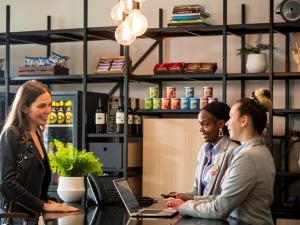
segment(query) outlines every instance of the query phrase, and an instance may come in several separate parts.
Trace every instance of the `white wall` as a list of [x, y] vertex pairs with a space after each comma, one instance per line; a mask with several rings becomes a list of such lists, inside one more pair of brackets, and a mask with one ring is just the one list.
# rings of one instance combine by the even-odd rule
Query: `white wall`
[[[50, 1], [44, 0], [25, 0], [21, 1], [13, 0], [0, 0], [0, 32], [5, 32], [5, 6], [11, 4], [11, 31], [41, 30], [46, 28], [46, 15], [52, 15], [52, 29], [83, 27], [83, 0], [54, 0]], [[222, 68], [222, 36], [204, 37], [182, 38], [164, 39], [164, 61], [174, 61], [199, 62], [209, 61], [218, 63], [218, 73]], [[148, 19], [150, 27], [158, 27], [158, 11], [159, 7], [164, 9], [164, 25], [166, 25], [171, 16], [174, 5], [199, 3], [205, 6], [206, 10], [212, 15], [208, 22], [212, 24], [222, 24], [222, 0], [147, 0], [142, 6], [142, 11]], [[269, 14], [269, 0], [228, 0], [228, 24], [235, 24], [240, 23], [241, 11], [241, 4], [244, 3], [248, 6], [246, 19], [247, 23], [257, 23], [268, 22]], [[118, 0], [89, 0], [89, 10], [88, 23], [89, 27], [109, 26], [113, 25], [110, 15], [111, 8], [116, 4]], [[88, 72], [92, 74], [96, 67], [97, 61], [100, 56], [109, 56], [118, 55], [119, 49], [118, 45], [112, 41], [88, 42]], [[53, 50], [58, 53], [70, 56], [70, 74], [81, 74], [82, 68], [82, 43], [63, 43], [61, 44], [53, 44]], [[24, 56], [42, 56], [46, 54], [46, 48], [35, 45], [11, 46], [11, 72], [13, 76], [17, 74], [17, 68], [23, 64]], [[164, 84], [177, 87], [178, 96], [182, 96], [184, 86], [191, 85], [196, 87], [196, 95], [200, 96], [203, 85], [210, 85], [214, 87], [214, 96], [222, 100], [221, 87], [221, 82], [202, 82], [174, 82]], [[236, 36], [228, 36], [228, 72], [240, 72], [240, 59], [236, 54], [236, 49], [240, 47], [240, 38]], [[277, 48], [274, 53], [274, 71], [284, 71], [284, 35], [275, 34], [275, 44]], [[130, 48], [131, 57], [134, 63], [153, 42], [149, 39], [142, 39], [135, 42]], [[274, 81], [274, 108], [284, 108], [284, 81]], [[137, 70], [137, 74], [151, 74], [154, 65], [158, 60], [158, 53], [156, 49], [142, 64]], [[130, 96], [142, 98], [148, 94], [147, 87], [152, 85], [143, 83], [132, 83], [130, 87]], [[300, 104], [298, 99], [300, 82], [294, 80], [291, 84], [291, 99], [292, 107], [299, 108]], [[239, 81], [229, 82], [228, 103], [232, 104], [239, 96]], [[247, 94], [260, 87], [268, 87], [268, 81], [248, 81], [246, 88]], [[114, 84], [91, 84], [87, 87], [92, 91], [107, 92]], [[268, 35], [249, 35], [246, 42], [253, 43], [259, 40], [268, 43]], [[284, 134], [284, 124], [283, 120], [276, 119], [274, 128], [275, 134]], [[69, 89], [80, 88], [80, 85], [64, 85], [63, 90]], [[298, 118], [293, 118], [295, 128], [299, 129], [300, 124]], [[5, 57], [5, 49], [3, 45], [0, 49], [0, 58]], [[280, 15], [275, 15], [275, 22], [282, 21]], [[296, 37], [292, 37], [291, 43], [293, 48]], [[296, 65], [292, 61], [292, 70], [296, 71]], [[58, 91], [63, 86], [54, 86]], [[275, 0], [275, 7], [281, 1]]]

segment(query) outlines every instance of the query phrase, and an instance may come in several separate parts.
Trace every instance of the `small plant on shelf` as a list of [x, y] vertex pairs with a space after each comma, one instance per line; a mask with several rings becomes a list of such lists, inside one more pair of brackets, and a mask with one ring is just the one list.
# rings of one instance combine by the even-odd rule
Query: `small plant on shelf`
[[[270, 46], [269, 44], [259, 43], [258, 42], [255, 46], [248, 44], [243, 48], [241, 48], [237, 49], [238, 53], [236, 54], [241, 55], [256, 54], [260, 54], [264, 52], [265, 51], [269, 50]], [[272, 48], [275, 49], [275, 47]]]
[[65, 145], [61, 142], [57, 140], [54, 140], [54, 143], [57, 150], [54, 154], [49, 154], [49, 159], [52, 172], [54, 173], [59, 172], [60, 176], [67, 177], [79, 177], [86, 176], [90, 173], [95, 173], [99, 176], [103, 176], [102, 164], [98, 158], [91, 152], [87, 152], [85, 149], [80, 151], [70, 143], [68, 143]]

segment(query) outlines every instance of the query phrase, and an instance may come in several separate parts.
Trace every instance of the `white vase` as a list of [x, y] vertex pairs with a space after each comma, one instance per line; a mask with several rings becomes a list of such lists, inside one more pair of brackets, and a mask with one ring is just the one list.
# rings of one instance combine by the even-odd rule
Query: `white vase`
[[58, 194], [61, 199], [66, 202], [76, 202], [80, 200], [83, 196], [85, 192], [84, 179], [84, 177], [60, 177], [57, 191]]
[[247, 70], [247, 72], [252, 73], [264, 73], [266, 70], [268, 66], [267, 61], [266, 55], [263, 53], [259, 53], [261, 54], [248, 54], [246, 66]]

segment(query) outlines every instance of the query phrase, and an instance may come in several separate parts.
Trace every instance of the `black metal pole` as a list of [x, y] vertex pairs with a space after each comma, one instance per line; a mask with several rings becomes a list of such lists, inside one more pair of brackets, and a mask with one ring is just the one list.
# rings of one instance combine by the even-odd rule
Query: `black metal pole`
[[[163, 38], [161, 38], [159, 42], [159, 63], [163, 63]], [[163, 10], [161, 7], [159, 10], [159, 28], [163, 28]]]
[[123, 85], [124, 87], [123, 91], [124, 101], [124, 132], [123, 151], [123, 173], [124, 171], [123, 177], [126, 178], [128, 177], [128, 173], [127, 169], [128, 165], [128, 108], [129, 88], [129, 79], [128, 79], [130, 74], [129, 61], [129, 46], [125, 46], [124, 48], [125, 60], [125, 66], [124, 81]]
[[[246, 24], [246, 5], [244, 4], [241, 5], [242, 15], [241, 19], [242, 25], [244, 25]], [[246, 58], [245, 54], [241, 54], [241, 73], [244, 74], [245, 74], [246, 71], [245, 66], [246, 62]], [[245, 97], [245, 80], [243, 79], [241, 79], [241, 98]], [[241, 39], [241, 48], [243, 49], [245, 47], [246, 41], [245, 34], [242, 34]]]
[[223, 90], [222, 88], [223, 102], [226, 103], [227, 101], [227, 0], [223, 0], [223, 55], [223, 63], [222, 80], [222, 84]]
[[49, 42], [47, 44], [47, 57], [49, 57], [51, 52], [51, 34], [49, 33], [51, 30], [51, 16], [47, 16], [47, 32], [48, 30], [47, 37]]
[[10, 105], [9, 98], [9, 94], [10, 88], [9, 84], [10, 78], [10, 5], [7, 5], [6, 8], [6, 37], [5, 41], [6, 51], [6, 59], [5, 64], [6, 62], [5, 75], [5, 114], [9, 113], [8, 112], [9, 106]]
[[[270, 22], [269, 29], [269, 46], [270, 44], [269, 53], [269, 88], [271, 96], [271, 100], [273, 100], [273, 57], [274, 35], [273, 27], [274, 19], [274, 0], [270, 0], [270, 13], [269, 18]], [[274, 153], [273, 150], [273, 110], [270, 110], [269, 113], [269, 127], [268, 132], [269, 138], [269, 149], [270, 149], [272, 153]]]
[[87, 66], [88, 50], [87, 37], [88, 17], [88, 0], [84, 0], [84, 10], [83, 15], [84, 13], [83, 30], [83, 65], [82, 84], [82, 148], [86, 148], [86, 123], [87, 119], [86, 108], [86, 102], [87, 82]]

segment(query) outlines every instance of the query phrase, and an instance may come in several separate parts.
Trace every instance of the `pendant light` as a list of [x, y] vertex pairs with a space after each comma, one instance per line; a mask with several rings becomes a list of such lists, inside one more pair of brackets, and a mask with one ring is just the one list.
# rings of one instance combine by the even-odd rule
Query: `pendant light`
[[134, 7], [130, 14], [128, 15], [126, 19], [131, 27], [131, 28], [136, 36], [140, 36], [144, 34], [146, 31], [148, 27], [148, 22], [145, 16], [140, 12], [139, 7], [140, 9], [140, 4], [137, 2], [135, 2]]

